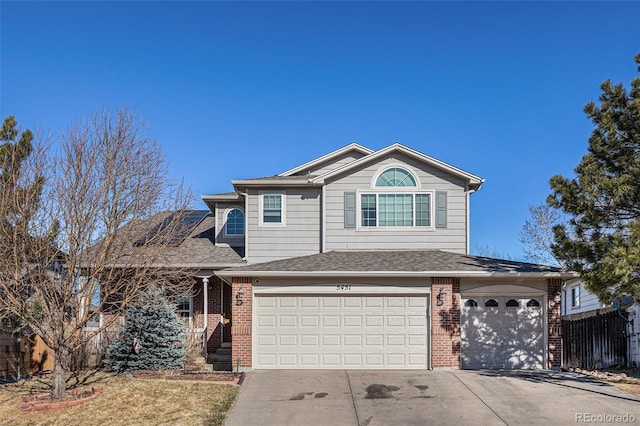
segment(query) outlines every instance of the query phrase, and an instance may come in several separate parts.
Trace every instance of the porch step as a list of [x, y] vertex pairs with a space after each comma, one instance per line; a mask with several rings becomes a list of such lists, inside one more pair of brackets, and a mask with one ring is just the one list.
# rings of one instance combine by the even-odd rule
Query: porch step
[[222, 348], [230, 348], [232, 347], [232, 343], [230, 342], [223, 342], [221, 345]]
[[232, 371], [232, 351], [230, 343], [223, 343], [221, 347], [214, 353], [208, 355], [207, 360], [212, 367], [214, 371]]

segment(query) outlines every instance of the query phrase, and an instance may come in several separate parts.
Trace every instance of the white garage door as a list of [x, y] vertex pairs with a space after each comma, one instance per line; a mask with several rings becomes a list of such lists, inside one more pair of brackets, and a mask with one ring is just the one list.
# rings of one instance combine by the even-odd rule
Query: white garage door
[[503, 368], [510, 369], [542, 369], [544, 361], [543, 314], [542, 297], [524, 298], [520, 296], [512, 297], [467, 297], [462, 299], [461, 326], [461, 349], [462, 367], [474, 369], [480, 368], [497, 369]]
[[254, 331], [254, 369], [339, 369], [343, 368], [362, 369], [390, 368], [405, 369], [422, 369], [428, 367], [428, 342], [427, 297], [423, 295], [354, 295], [342, 296], [314, 295], [256, 295], [254, 301], [255, 312]]

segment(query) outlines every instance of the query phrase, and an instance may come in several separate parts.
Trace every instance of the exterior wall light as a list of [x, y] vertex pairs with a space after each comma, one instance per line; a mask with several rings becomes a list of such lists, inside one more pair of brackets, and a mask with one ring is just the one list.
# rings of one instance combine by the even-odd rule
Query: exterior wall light
[[241, 287], [237, 292], [236, 296], [236, 300], [238, 305], [240, 305], [243, 303], [244, 295], [244, 291]]
[[437, 296], [437, 302], [438, 306], [439, 306], [443, 305], [446, 299], [446, 293], [444, 287], [441, 287]]
[[555, 290], [553, 293], [553, 298], [554, 302], [559, 303], [561, 300], [561, 292], [559, 290]]

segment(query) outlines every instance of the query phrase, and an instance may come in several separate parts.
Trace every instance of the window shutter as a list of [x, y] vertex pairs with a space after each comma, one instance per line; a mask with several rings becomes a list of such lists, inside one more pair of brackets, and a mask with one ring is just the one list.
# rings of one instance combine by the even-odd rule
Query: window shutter
[[356, 228], [356, 192], [344, 192], [344, 228]]
[[435, 196], [436, 200], [435, 201], [435, 228], [447, 228], [447, 191], [436, 191]]

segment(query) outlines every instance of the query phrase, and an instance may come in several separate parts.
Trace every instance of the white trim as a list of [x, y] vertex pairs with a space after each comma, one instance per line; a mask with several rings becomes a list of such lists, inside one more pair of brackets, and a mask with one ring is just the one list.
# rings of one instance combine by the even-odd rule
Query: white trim
[[480, 296], [526, 296], [530, 295], [539, 297], [546, 294], [546, 290], [533, 287], [507, 284], [495, 285], [482, 286], [469, 289], [460, 292], [461, 297]]
[[[381, 165], [374, 175], [371, 181], [370, 186], [371, 190], [381, 190], [379, 189], [388, 190], [392, 189], [399, 190], [405, 190], [411, 188], [417, 189], [421, 189], [421, 184], [420, 180], [418, 176], [412, 168], [405, 164], [397, 162], [386, 165]], [[380, 187], [375, 185], [380, 175], [386, 171], [393, 168], [397, 168], [405, 170], [411, 175], [416, 183], [416, 186], [412, 187], [411, 186], [393, 187]]]
[[[258, 227], [286, 227], [286, 191], [261, 191], [258, 193], [259, 203], [259, 210]], [[264, 222], [263, 205], [264, 201], [263, 200], [265, 195], [279, 195], [281, 198], [281, 222]]]
[[383, 156], [396, 151], [443, 170], [453, 175], [463, 178], [469, 182], [469, 184], [475, 186], [474, 190], [479, 190], [485, 180], [480, 177], [458, 168], [412, 149], [398, 143], [395, 143], [385, 148], [333, 170], [323, 174], [311, 180], [314, 183], [324, 183], [327, 179], [368, 162], [373, 161]]
[[375, 151], [358, 144], [354, 142], [344, 147], [338, 149], [322, 156], [279, 174], [277, 176], [289, 176], [302, 171], [308, 170], [314, 166], [330, 159], [351, 151], [356, 151], [367, 156]]
[[[336, 281], [335, 283], [324, 285], [306, 285], [302, 286], [298, 285], [268, 286], [262, 287], [254, 284], [253, 289], [253, 293], [258, 295], [263, 294], [316, 294], [340, 296], [346, 296], [354, 294], [418, 294], [427, 295], [431, 293], [431, 287], [392, 286], [355, 284], [348, 282], [342, 282]], [[342, 286], [346, 289], [339, 289], [338, 286]]]
[[[356, 231], [371, 231], [375, 232], [390, 231], [435, 231], [435, 211], [434, 207], [435, 197], [435, 191], [431, 190], [418, 190], [414, 186], [414, 191], [405, 191], [394, 188], [379, 188], [375, 190], [360, 190], [356, 191]], [[413, 215], [412, 219], [413, 225], [409, 226], [379, 226], [380, 210], [378, 200], [380, 194], [408, 195], [412, 195], [412, 210]], [[429, 206], [430, 226], [415, 226], [415, 213], [416, 215], [415, 202], [415, 194], [426, 194], [430, 195]], [[363, 195], [376, 195], [376, 226], [362, 226], [361, 196]], [[413, 188], [411, 187], [401, 187], [404, 188]]]
[[[241, 239], [239, 238], [244, 238], [246, 231], [246, 215], [245, 211], [242, 207], [238, 206], [229, 206], [224, 211], [224, 219], [223, 217], [224, 222], [223, 229], [224, 229], [223, 233], [226, 238], [231, 239], [236, 238]], [[228, 234], [227, 229], [227, 225], [228, 217], [229, 213], [234, 210], [238, 210], [242, 212], [243, 216], [243, 234]]]
[[477, 277], [526, 278], [561, 278], [563, 279], [574, 278], [577, 274], [569, 272], [504, 272], [482, 271], [439, 271], [435, 270], [415, 271], [277, 271], [243, 270], [238, 271], [230, 270], [220, 270], [215, 273], [221, 277], [235, 277], [240, 276], [263, 277], [368, 277], [390, 278], [411, 277], [419, 278], [426, 277]]
[[320, 253], [326, 252], [326, 235], [327, 231], [326, 220], [326, 187], [327, 186], [323, 185], [321, 191], [321, 198], [322, 196], [321, 205], [322, 210], [321, 225], [321, 230], [320, 228], [321, 236], [321, 242]]
[[[193, 311], [193, 301], [194, 295], [191, 291], [185, 293], [184, 297], [178, 298], [176, 305], [176, 313], [181, 321], [185, 318], [179, 314], [188, 312], [188, 323], [184, 325], [188, 328], [193, 328], [194, 324]], [[178, 309], [178, 305], [184, 300], [188, 300], [189, 308], [188, 310], [182, 309]]]

